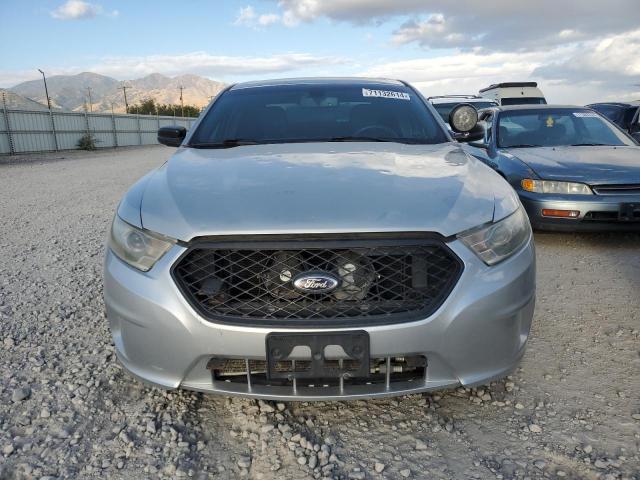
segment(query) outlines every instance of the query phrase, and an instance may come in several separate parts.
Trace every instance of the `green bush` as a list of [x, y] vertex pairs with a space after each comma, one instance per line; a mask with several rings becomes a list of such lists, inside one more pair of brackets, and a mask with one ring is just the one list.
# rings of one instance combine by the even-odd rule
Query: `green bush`
[[90, 133], [86, 133], [77, 141], [77, 148], [85, 150], [96, 150], [97, 148], [96, 144], [100, 140], [98, 140]]

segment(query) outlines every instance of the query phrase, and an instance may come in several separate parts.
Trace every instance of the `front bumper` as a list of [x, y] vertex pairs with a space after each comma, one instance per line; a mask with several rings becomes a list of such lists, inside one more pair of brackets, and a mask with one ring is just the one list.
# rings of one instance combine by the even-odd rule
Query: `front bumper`
[[[640, 221], [622, 221], [619, 217], [621, 205], [632, 203], [640, 204], [640, 196], [632, 195], [593, 195], [553, 196], [533, 193], [520, 190], [518, 194], [531, 222], [533, 228], [538, 230], [561, 231], [582, 231], [587, 232], [610, 231], [640, 231]], [[542, 215], [542, 209], [565, 210], [574, 210], [580, 212], [578, 218], [562, 218], [546, 217]]]
[[[202, 319], [180, 294], [170, 274], [170, 267], [186, 249], [176, 244], [149, 272], [143, 273], [131, 268], [108, 251], [105, 259], [104, 294], [107, 313], [118, 357], [126, 369], [141, 380], [163, 388], [183, 388], [206, 392], [274, 399], [305, 400], [363, 398], [406, 394], [461, 385], [481, 384], [505, 375], [515, 368], [523, 354], [531, 325], [535, 300], [535, 253], [532, 239], [519, 253], [496, 266], [488, 267], [459, 241], [450, 242], [449, 246], [465, 264], [464, 272], [450, 296], [434, 314], [422, 320], [396, 324], [357, 327], [369, 333], [371, 357], [422, 355], [427, 359], [426, 373], [421, 380], [374, 384], [346, 385], [342, 387], [300, 384], [295, 387], [247, 384], [214, 381], [207, 364], [212, 357], [265, 360], [265, 337], [271, 332], [322, 332], [327, 330], [311, 327], [307, 329], [226, 325]], [[332, 326], [331, 331], [341, 330]]]

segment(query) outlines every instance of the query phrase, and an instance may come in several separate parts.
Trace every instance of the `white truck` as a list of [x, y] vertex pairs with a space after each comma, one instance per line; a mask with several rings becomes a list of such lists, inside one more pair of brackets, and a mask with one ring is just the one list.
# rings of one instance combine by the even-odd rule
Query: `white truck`
[[492, 100], [501, 105], [536, 104], [545, 104], [547, 103], [543, 93], [538, 87], [536, 82], [506, 82], [491, 85], [478, 91], [481, 97]]

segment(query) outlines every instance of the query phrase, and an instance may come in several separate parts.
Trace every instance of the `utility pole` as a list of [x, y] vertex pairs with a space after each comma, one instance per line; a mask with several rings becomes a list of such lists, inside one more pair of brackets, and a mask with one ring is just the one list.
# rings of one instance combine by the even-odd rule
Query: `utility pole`
[[92, 102], [91, 91], [91, 87], [87, 86], [88, 96], [90, 112], [92, 113]]
[[128, 105], [126, 93], [126, 89], [129, 88], [123, 84], [120, 88], [123, 90], [125, 106], [125, 110], [128, 115]]
[[179, 86], [180, 92], [181, 110], [181, 116], [184, 117], [184, 110], [183, 95], [183, 91], [184, 87], [183, 86]]
[[45, 73], [40, 69], [37, 70], [42, 74], [44, 83], [45, 91], [46, 98], [49, 111], [51, 111], [51, 107], [50, 98], [48, 94], [48, 91], [47, 86]]

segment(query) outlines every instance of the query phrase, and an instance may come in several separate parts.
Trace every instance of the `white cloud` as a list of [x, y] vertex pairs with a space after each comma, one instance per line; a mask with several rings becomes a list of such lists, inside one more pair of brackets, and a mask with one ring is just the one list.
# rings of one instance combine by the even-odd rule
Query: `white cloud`
[[253, 25], [255, 21], [256, 15], [255, 11], [253, 7], [249, 5], [245, 7], [240, 8], [238, 15], [234, 23], [235, 25], [244, 26], [248, 26]]
[[539, 0], [532, 2], [508, 0], [460, 0], [454, 1], [426, 0], [272, 0], [277, 2], [284, 20], [290, 25], [326, 18], [358, 25], [384, 22], [394, 18], [405, 21], [395, 32], [393, 37], [396, 44], [415, 43], [426, 48], [449, 48], [453, 46], [468, 49], [481, 48], [491, 51], [535, 50], [544, 47], [554, 47], [563, 43], [606, 36], [637, 28], [640, 23], [640, 11], [637, 0], [609, 0], [604, 8], [601, 0], [583, 0], [572, 2], [559, 2], [555, 0]]
[[258, 23], [263, 26], [267, 26], [276, 23], [280, 21], [280, 16], [276, 14], [270, 13], [272, 14], [266, 14], [260, 15], [258, 19]]
[[481, 88], [500, 81], [516, 81], [533, 80], [538, 81], [550, 103], [584, 104], [604, 100], [628, 100], [640, 98], [640, 58], [637, 54], [640, 49], [640, 30], [603, 39], [578, 43], [572, 45], [527, 52], [508, 52], [458, 51], [450, 55], [378, 64], [362, 72], [361, 75], [399, 78], [409, 81], [427, 95], [460, 94], [475, 94]]
[[266, 57], [228, 56], [212, 55], [206, 52], [194, 52], [181, 55], [155, 55], [139, 57], [112, 57], [104, 59], [94, 70], [108, 75], [112, 75], [120, 78], [129, 76], [144, 75], [155, 72], [170, 74], [177, 74], [186, 72], [215, 77], [230, 77], [248, 75], [262, 75], [289, 72], [304, 68], [316, 66], [337, 65], [346, 62], [342, 58], [318, 56], [304, 53], [293, 53], [279, 54]]
[[[189, 73], [210, 77], [216, 79], [233, 81], [243, 77], [262, 76], [277, 76], [294, 72], [304, 72], [310, 69], [319, 70], [320, 74], [329, 74], [328, 70], [336, 69], [348, 62], [343, 58], [332, 56], [318, 56], [305, 53], [287, 53], [261, 57], [245, 56], [229, 56], [213, 55], [206, 52], [192, 52], [187, 54], [175, 55], [122, 56], [105, 57], [93, 65], [73, 66], [65, 68], [44, 67], [48, 77], [54, 75], [70, 75], [86, 71], [90, 71], [122, 79], [136, 78], [157, 72], [168, 75], [175, 75]], [[8, 87], [24, 81], [41, 78], [35, 69], [31, 70], [0, 70], [0, 86]]]
[[623, 33], [598, 40], [583, 43], [585, 48], [580, 49], [572, 55], [559, 61], [549, 63], [539, 68], [537, 73], [556, 79], [570, 79], [576, 82], [586, 78], [590, 79], [613, 82], [640, 82], [640, 29], [634, 31]]
[[262, 14], [258, 15], [253, 7], [251, 5], [240, 8], [234, 24], [235, 25], [253, 28], [264, 27], [280, 22], [281, 18], [279, 14], [271, 13]]
[[79, 0], [69, 0], [51, 12], [51, 17], [61, 20], [73, 20], [93, 18], [102, 11], [102, 6], [96, 5]]

